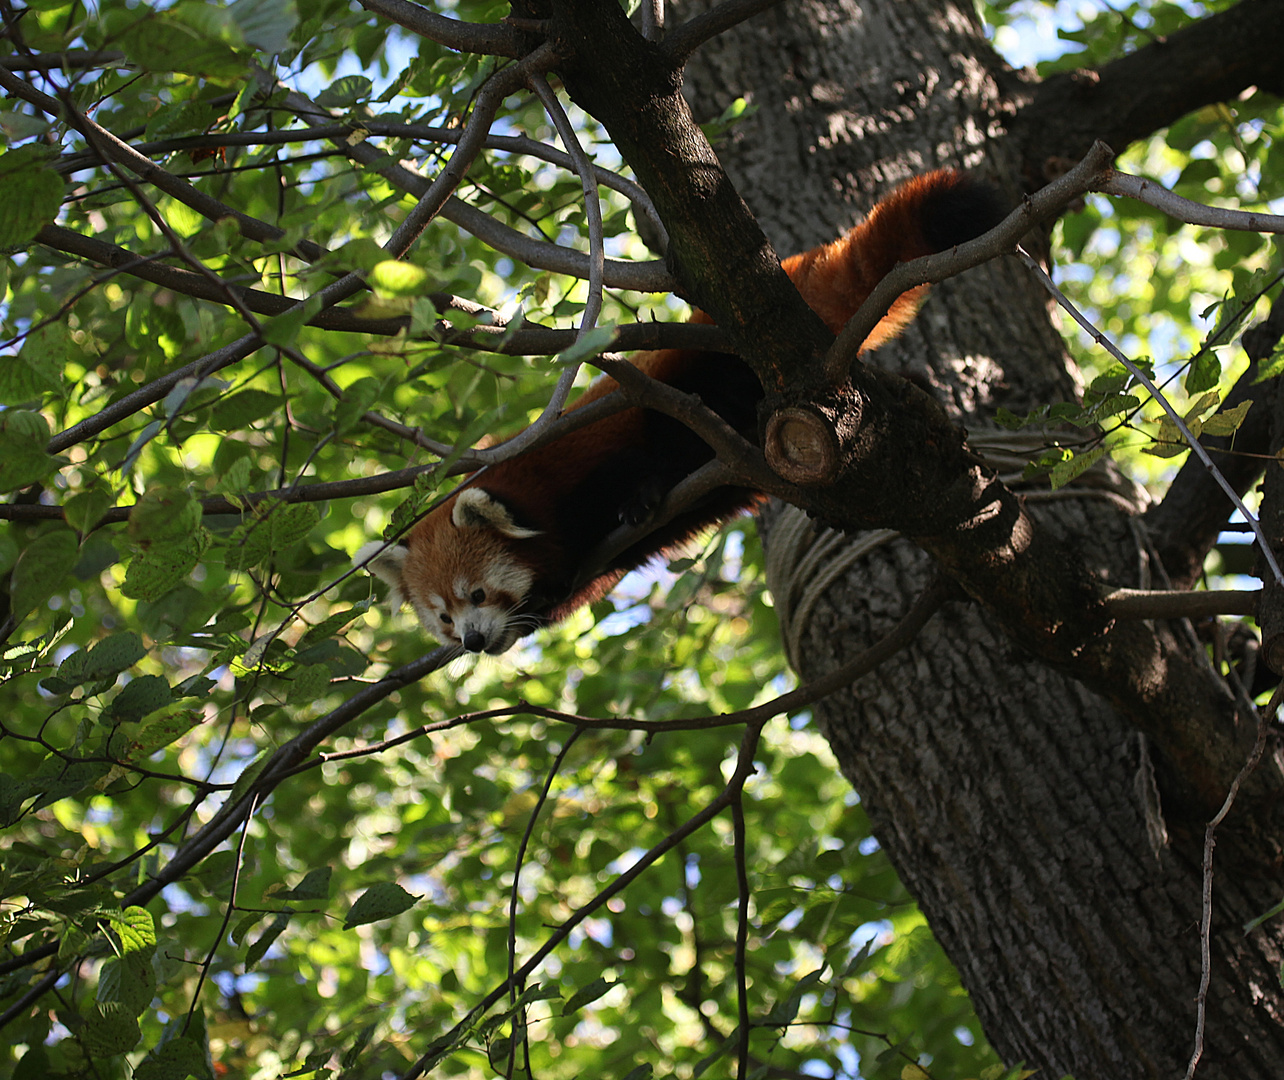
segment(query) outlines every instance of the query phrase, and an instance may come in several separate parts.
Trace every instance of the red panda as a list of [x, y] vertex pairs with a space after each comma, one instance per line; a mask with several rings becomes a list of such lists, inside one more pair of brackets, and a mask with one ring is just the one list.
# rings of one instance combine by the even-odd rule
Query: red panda
[[[578, 580], [586, 559], [621, 523], [640, 524], [674, 485], [714, 457], [708, 445], [677, 420], [634, 406], [583, 427], [526, 454], [490, 467], [417, 523], [401, 544], [371, 542], [353, 558], [391, 586], [389, 601], [395, 609], [408, 600], [430, 635], [474, 653], [502, 654], [522, 636], [605, 594], [625, 573], [680, 545], [698, 532], [749, 509], [761, 496], [747, 487], [719, 487], [624, 551], [587, 582]], [[962, 173], [942, 169], [910, 181], [879, 202], [864, 221], [836, 241], [785, 260], [782, 266], [810, 306], [836, 334], [895, 263], [949, 248], [986, 231], [1003, 216], [995, 189]], [[700, 398], [744, 437], [757, 442], [761, 387], [749, 367], [735, 355], [673, 349], [639, 353], [630, 362], [652, 377]], [[903, 293], [861, 347], [871, 349], [896, 335], [913, 317], [927, 287]], [[617, 388], [614, 380], [602, 376], [570, 408], [599, 399]]]

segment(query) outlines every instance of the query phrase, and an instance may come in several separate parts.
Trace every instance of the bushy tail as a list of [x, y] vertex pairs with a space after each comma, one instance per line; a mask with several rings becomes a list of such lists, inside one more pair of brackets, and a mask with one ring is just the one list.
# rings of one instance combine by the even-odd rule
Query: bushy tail
[[[948, 249], [984, 233], [1002, 219], [1005, 211], [998, 190], [988, 183], [952, 169], [943, 169], [912, 179], [878, 202], [865, 220], [836, 241], [785, 260], [783, 266], [810, 307], [837, 333], [878, 283], [899, 262]], [[903, 293], [863, 343], [862, 349], [873, 348], [899, 333], [913, 317], [928, 288], [923, 286]]]

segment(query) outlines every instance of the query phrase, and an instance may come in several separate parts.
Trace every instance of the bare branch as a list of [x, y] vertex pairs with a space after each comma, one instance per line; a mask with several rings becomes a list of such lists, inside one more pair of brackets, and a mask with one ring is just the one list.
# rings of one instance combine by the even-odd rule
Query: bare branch
[[1107, 169], [1114, 155], [1108, 145], [1098, 142], [1075, 168], [1026, 199], [998, 225], [982, 236], [944, 252], [933, 254], [899, 264], [874, 289], [843, 329], [825, 357], [824, 368], [827, 381], [836, 386], [844, 382], [862, 344], [896, 299], [910, 289], [922, 284], [938, 282], [1009, 251], [1034, 227], [1056, 216], [1065, 206], [1092, 188]]
[[1190, 224], [1216, 228], [1269, 233], [1284, 233], [1284, 216], [1209, 206], [1181, 197], [1154, 181], [1111, 169], [1102, 181], [1094, 185], [1094, 190], [1105, 194], [1130, 197], [1159, 209], [1173, 218]]
[[574, 170], [581, 179], [589, 236], [589, 263], [588, 296], [580, 326], [580, 334], [586, 333], [594, 327], [602, 306], [604, 247], [602, 216], [592, 164], [561, 105], [546, 78], [537, 75], [527, 82], [539, 98], [574, 162]]
[[703, 43], [759, 13], [778, 5], [783, 0], [726, 0], [716, 7], [682, 24], [667, 33], [661, 47], [675, 65], [680, 66]]
[[461, 52], [517, 58], [524, 54], [523, 35], [510, 25], [469, 23], [439, 15], [406, 0], [361, 0], [362, 6], [373, 13], [392, 21], [418, 35]]
[[640, 10], [641, 34], [647, 41], [656, 42], [663, 38], [665, 27], [665, 0], [642, 0], [639, 6]]
[[1103, 597], [1103, 604], [1108, 614], [1120, 619], [1159, 619], [1201, 618], [1218, 615], [1254, 616], [1262, 590], [1202, 590], [1180, 591], [1117, 589]]
[[125, 56], [122, 52], [112, 51], [69, 50], [61, 53], [31, 53], [11, 55], [0, 59], [0, 67], [10, 71], [35, 71], [44, 72], [56, 70], [102, 69], [127, 66]]

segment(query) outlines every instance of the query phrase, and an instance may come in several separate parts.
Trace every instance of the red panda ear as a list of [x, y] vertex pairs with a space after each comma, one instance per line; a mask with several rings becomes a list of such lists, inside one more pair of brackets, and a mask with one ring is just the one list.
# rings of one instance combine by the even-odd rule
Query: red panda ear
[[359, 567], [364, 564], [366, 569], [390, 586], [389, 604], [394, 611], [401, 607], [404, 599], [402, 588], [402, 570], [409, 550], [402, 544], [398, 543], [390, 545], [380, 539], [363, 545], [353, 557], [353, 564]]
[[505, 536], [513, 538], [527, 538], [539, 535], [538, 531], [525, 528], [517, 525], [507, 507], [480, 487], [466, 488], [456, 499], [451, 514], [452, 523], [458, 528], [491, 528]]

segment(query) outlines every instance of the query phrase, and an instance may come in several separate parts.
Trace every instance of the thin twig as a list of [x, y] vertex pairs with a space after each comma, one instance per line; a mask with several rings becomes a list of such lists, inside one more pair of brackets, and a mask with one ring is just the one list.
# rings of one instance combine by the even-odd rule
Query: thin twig
[[[453, 196], [441, 207], [441, 216], [499, 251], [535, 268], [587, 279], [589, 273], [588, 256], [584, 253], [526, 236]], [[396, 188], [420, 198], [430, 181], [402, 164], [390, 161], [382, 150], [363, 141], [354, 143], [340, 136], [331, 140], [353, 160], [374, 170]], [[603, 275], [607, 286], [646, 292], [673, 292], [677, 282], [668, 272], [662, 260], [639, 262], [606, 260]], [[258, 75], [265, 92], [284, 93], [286, 108], [310, 126], [329, 127], [336, 118], [301, 94], [279, 86], [263, 71]]]
[[1197, 1014], [1194, 1046], [1184, 1080], [1192, 1080], [1203, 1052], [1208, 993], [1211, 977], [1211, 931], [1213, 888], [1213, 856], [1217, 828], [1230, 812], [1241, 785], [1254, 770], [1259, 762], [1269, 737], [1275, 715], [1284, 699], [1284, 682], [1275, 688], [1269, 703], [1259, 711], [1257, 738], [1248, 758], [1232, 782], [1222, 807], [1206, 827], [1203, 857], [1202, 913], [1200, 931], [1201, 977], [1196, 1000]]
[[749, 1012], [747, 966], [747, 941], [749, 930], [749, 906], [751, 895], [746, 866], [746, 826], [743, 802], [743, 789], [730, 805], [733, 825], [734, 851], [738, 895], [734, 966], [736, 975], [738, 1011], [738, 1049], [737, 1080], [746, 1080], [750, 1063], [749, 1052], [750, 1021]]
[[591, 162], [555, 93], [545, 77], [538, 75], [530, 78], [527, 83], [536, 93], [555, 127], [574, 163], [574, 169], [581, 180], [589, 237], [589, 266], [588, 295], [579, 330], [581, 335], [590, 331], [595, 325], [602, 306], [604, 255], [603, 225], [596, 181]]
[[204, 961], [200, 966], [200, 973], [182, 1029], [183, 1035], [187, 1032], [199, 1004], [201, 991], [215, 957], [222, 944], [236, 906], [236, 897], [243, 867], [244, 851], [248, 836], [250, 824], [259, 801], [257, 795], [252, 801], [245, 816], [237, 849], [229, 897], [222, 921]]
[[1180, 415], [1150, 378], [1124, 355], [1104, 333], [1096, 328], [1069, 300], [1057, 287], [1035, 259], [1018, 246], [1016, 253], [1044, 287], [1093, 340], [1104, 348], [1136, 378], [1159, 404], [1190, 447], [1250, 526], [1258, 542], [1263, 558], [1277, 583], [1284, 586], [1284, 577], [1261, 525], [1226, 479]]
[[[585, 728], [577, 727], [565, 741], [549, 769], [536, 804], [531, 811], [514, 860], [513, 879], [510, 894], [508, 940], [508, 976], [511, 1002], [515, 1007], [521, 984], [514, 977], [517, 942], [517, 914], [521, 871], [527, 849], [542, 808], [547, 802], [553, 782], [559, 773], [568, 753]], [[512, 1076], [515, 1061], [517, 1024], [515, 1019], [513, 1023], [507, 1076]]]
[[[621, 892], [666, 854], [733, 804], [748, 777], [756, 771], [754, 756], [765, 720], [749, 725], [742, 739], [736, 762], [736, 767], [721, 793], [679, 827], [648, 850], [629, 868], [558, 926], [547, 939], [510, 978], [518, 980], [525, 979], [591, 914]], [[459, 1035], [468, 1030], [476, 1017], [482, 1015], [508, 992], [511, 979], [505, 979], [474, 1006], [465, 1017], [434, 1043], [439, 1046], [452, 1047]], [[438, 1050], [421, 1058], [402, 1076], [402, 1080], [416, 1080], [440, 1054]]]

